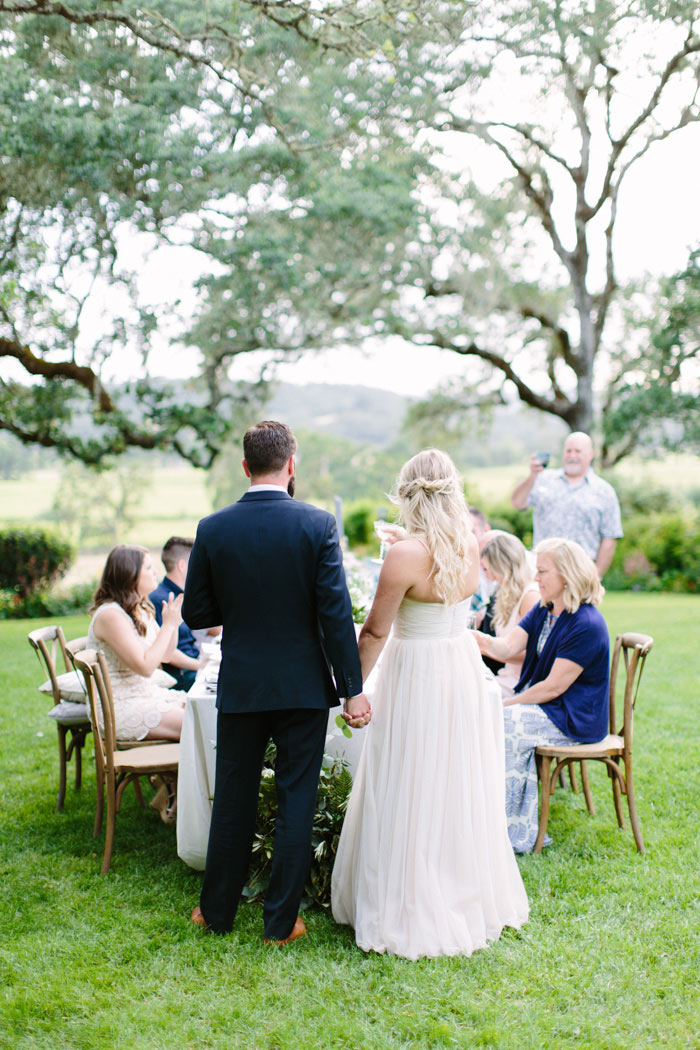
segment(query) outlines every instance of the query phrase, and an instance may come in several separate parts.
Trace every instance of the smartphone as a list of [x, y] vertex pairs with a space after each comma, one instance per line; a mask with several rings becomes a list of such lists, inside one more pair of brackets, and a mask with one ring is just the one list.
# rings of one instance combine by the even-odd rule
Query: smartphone
[[550, 453], [546, 451], [541, 451], [535, 453], [536, 458], [543, 468], [546, 468], [549, 462], [550, 458]]

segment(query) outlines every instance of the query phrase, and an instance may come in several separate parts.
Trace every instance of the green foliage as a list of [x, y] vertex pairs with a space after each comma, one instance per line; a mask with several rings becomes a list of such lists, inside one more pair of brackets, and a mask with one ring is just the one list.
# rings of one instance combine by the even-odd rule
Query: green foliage
[[604, 581], [608, 589], [660, 590], [678, 592], [696, 592], [700, 585], [700, 513], [684, 514], [679, 511], [656, 514], [641, 514], [624, 520], [625, 536], [618, 542], [613, 561]]
[[661, 484], [652, 482], [647, 477], [642, 484], [635, 480], [617, 475], [613, 478], [605, 475], [606, 480], [613, 484], [620, 504], [623, 519], [626, 523], [628, 518], [637, 515], [657, 514], [662, 512], [677, 511], [681, 502], [679, 494]]
[[[230, 381], [237, 356], [265, 350], [276, 359], [377, 337], [397, 336], [458, 354], [466, 364], [461, 390], [438, 393], [434, 406], [450, 432], [453, 418], [485, 403], [503, 404], [511, 394], [571, 427], [592, 427], [593, 377], [602, 354], [613, 370], [603, 401], [604, 458], [612, 463], [638, 445], [652, 447], [698, 441], [697, 380], [698, 253], [680, 275], [656, 289], [647, 281], [647, 315], [641, 322], [631, 292], [619, 288], [615, 223], [630, 167], [700, 115], [693, 87], [699, 64], [691, 4], [598, 5], [586, 11], [531, 1], [521, 5], [343, 0], [331, 5], [156, 1], [145, 10], [125, 0], [101, 12], [91, 3], [32, 7], [6, 19], [0, 109], [3, 162], [0, 198], [0, 351], [37, 379], [31, 386], [12, 378], [0, 385], [0, 423], [18, 435], [95, 464], [130, 447], [174, 449], [197, 465], [210, 466], [233, 433], [235, 410], [257, 400], [274, 367], [267, 361], [253, 387]], [[200, 353], [186, 399], [147, 378], [131, 385], [137, 412], [123, 391], [106, 390], [101, 380], [104, 362], [134, 348], [142, 354], [145, 376], [155, 338]], [[140, 287], [135, 256], [168, 245], [168, 265], [201, 273], [193, 294], [155, 308]], [[84, 320], [106, 298], [111, 308], [95, 338]], [[630, 307], [621, 337], [610, 335], [610, 319], [625, 300]], [[638, 39], [655, 39], [658, 48], [639, 51]], [[591, 236], [606, 213], [610, 223]]]
[[519, 538], [528, 549], [532, 546], [532, 509], [517, 510], [508, 503], [493, 503], [480, 507], [484, 513], [492, 529], [497, 529], [511, 533]]
[[[449, 54], [449, 74], [433, 51], [428, 52], [437, 109], [425, 117], [436, 168], [432, 181], [440, 208], [426, 218], [419, 251], [408, 257], [403, 296], [386, 303], [386, 327], [414, 343], [449, 350], [465, 362], [461, 381], [433, 396], [426, 415], [420, 407], [412, 412], [415, 425], [440, 417], [452, 437], [458, 436], [458, 419], [487, 404], [501, 405], [515, 396], [535, 409], [561, 419], [570, 430], [603, 430], [603, 461], [612, 465], [636, 447], [651, 449], [697, 442], [699, 419], [697, 358], [698, 254], [679, 278], [678, 294], [650, 279], [642, 283], [645, 319], [629, 288], [621, 289], [617, 270], [621, 239], [616, 229], [619, 207], [628, 191], [628, 173], [653, 148], [700, 118], [695, 86], [700, 60], [691, 6], [654, 1], [640, 5], [594, 4], [584, 9], [573, 5], [498, 1], [453, 6], [462, 16], [460, 56]], [[673, 82], [678, 93], [674, 107], [660, 101]], [[643, 36], [656, 42], [643, 52], [632, 42]], [[606, 213], [606, 230], [597, 225]]]
[[75, 552], [69, 541], [57, 534], [41, 528], [20, 528], [0, 530], [0, 589], [9, 592], [18, 601], [33, 595], [46, 588], [66, 573], [74, 558]]
[[624, 351], [620, 350], [613, 354], [614, 370], [603, 420], [604, 440], [609, 447], [626, 450], [631, 444], [655, 453], [664, 449], [696, 450], [700, 448], [700, 414], [698, 407], [697, 361], [700, 354], [700, 248], [695, 248], [681, 271], [660, 281], [655, 295], [651, 300], [631, 295], [628, 307], [629, 322], [637, 338]]
[[48, 617], [53, 619], [85, 612], [90, 606], [96, 587], [95, 582], [76, 584], [66, 590], [59, 590], [48, 592], [38, 592], [22, 597], [8, 595], [0, 591], [0, 620]]
[[375, 537], [374, 530], [374, 522], [377, 517], [377, 507], [368, 500], [361, 500], [347, 506], [344, 510], [344, 521], [345, 533], [350, 547], [366, 545], [373, 541]]
[[[330, 904], [330, 880], [347, 803], [352, 784], [352, 776], [341, 763], [337, 762], [321, 770], [318, 798], [312, 836], [312, 859], [304, 894], [307, 901], [327, 908]], [[258, 811], [251, 868], [244, 896], [251, 901], [263, 900], [270, 877], [276, 814], [276, 800], [274, 774], [275, 748], [271, 743], [266, 753], [259, 796]]]
[[[233, 382], [229, 374], [236, 355], [264, 349], [281, 356], [327, 345], [350, 323], [365, 324], [415, 225], [414, 173], [421, 161], [403, 137], [382, 129], [376, 118], [409, 93], [408, 84], [383, 60], [379, 40], [408, 38], [403, 18], [387, 29], [394, 3], [358, 8], [350, 1], [329, 12], [212, 1], [205, 6], [161, 0], [145, 11], [126, 1], [103, 12], [62, 8], [49, 18], [43, 8], [8, 19], [4, 39], [5, 76], [0, 87], [0, 136], [4, 146], [0, 215], [0, 355], [12, 358], [38, 379], [30, 386], [12, 377], [0, 385], [0, 422], [24, 441], [42, 443], [94, 465], [131, 447], [173, 449], [197, 465], [209, 466], [235, 428], [237, 411], [257, 400], [270, 370], [254, 384]], [[106, 359], [139, 350], [147, 377], [150, 349], [156, 338], [200, 352], [200, 363], [184, 398], [146, 377], [124, 390], [105, 389], [100, 375]], [[203, 274], [194, 293], [154, 307], [139, 285], [139, 256], [163, 247], [167, 268]], [[95, 337], [84, 317], [107, 299], [110, 305]]]

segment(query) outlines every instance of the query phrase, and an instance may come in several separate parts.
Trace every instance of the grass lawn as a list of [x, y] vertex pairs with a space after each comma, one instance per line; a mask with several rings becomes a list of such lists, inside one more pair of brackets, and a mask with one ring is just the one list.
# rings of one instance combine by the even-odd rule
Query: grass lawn
[[[647, 854], [637, 855], [630, 830], [617, 830], [607, 778], [596, 766], [590, 771], [598, 814], [588, 817], [582, 796], [558, 790], [549, 820], [554, 846], [519, 861], [531, 904], [530, 923], [469, 958], [408, 961], [360, 953], [349, 932], [319, 908], [307, 913], [309, 936], [283, 950], [263, 946], [260, 906], [241, 905], [234, 934], [220, 939], [191, 927], [188, 914], [197, 901], [200, 877], [177, 860], [174, 829], [163, 826], [153, 811], [141, 811], [129, 791], [118, 819], [112, 871], [105, 878], [98, 875], [103, 843], [92, 838], [94, 772], [90, 762], [80, 795], [69, 784], [64, 814], [56, 814], [57, 761], [56, 734], [37, 689], [39, 669], [25, 636], [38, 622], [0, 622], [0, 656], [4, 685], [1, 705], [0, 793], [3, 905], [0, 915], [0, 1048], [92, 1048], [275, 1050], [358, 1048], [396, 1050], [409, 1047], [592, 1048], [607, 1049], [700, 1047], [700, 1006], [697, 991], [700, 965], [697, 789], [699, 765], [697, 640], [700, 633], [700, 599], [688, 596], [617, 594], [606, 597], [603, 611], [612, 630], [651, 632], [656, 641], [642, 683], [636, 728], [637, 799]], [[68, 638], [85, 632], [85, 617], [63, 620]]]

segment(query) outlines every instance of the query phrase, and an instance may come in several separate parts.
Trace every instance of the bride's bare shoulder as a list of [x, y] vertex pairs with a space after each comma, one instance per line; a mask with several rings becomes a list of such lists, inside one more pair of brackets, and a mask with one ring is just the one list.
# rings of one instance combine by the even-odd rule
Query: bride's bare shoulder
[[410, 536], [394, 544], [387, 553], [387, 559], [391, 555], [394, 561], [410, 561], [418, 559], [430, 560], [430, 556], [426, 544], [419, 537]]

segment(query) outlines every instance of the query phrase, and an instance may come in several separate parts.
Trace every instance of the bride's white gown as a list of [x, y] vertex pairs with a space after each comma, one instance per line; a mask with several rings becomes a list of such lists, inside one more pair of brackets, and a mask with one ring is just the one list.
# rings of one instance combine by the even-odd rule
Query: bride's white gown
[[528, 918], [528, 900], [507, 833], [504, 796], [505, 784], [502, 700], [499, 687], [492, 681], [489, 688], [476, 642], [466, 629], [469, 601], [452, 606], [403, 600], [384, 652], [373, 699], [373, 713], [350, 798], [332, 878], [332, 910], [336, 921], [353, 926], [358, 947], [415, 959], [421, 956], [468, 955], [499, 936], [504, 926], [520, 927]]

